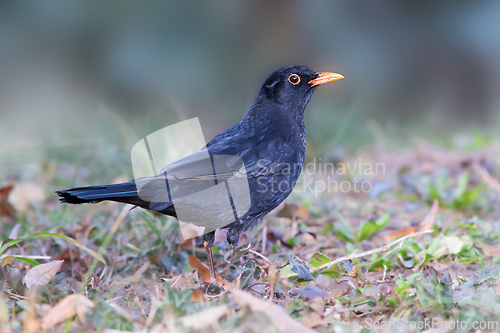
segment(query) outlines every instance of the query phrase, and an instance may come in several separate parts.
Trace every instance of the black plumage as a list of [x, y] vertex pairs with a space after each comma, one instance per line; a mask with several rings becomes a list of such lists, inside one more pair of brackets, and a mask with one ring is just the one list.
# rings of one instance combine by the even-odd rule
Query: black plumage
[[[304, 162], [306, 147], [306, 139], [303, 112], [316, 87], [321, 84], [341, 79], [341, 75], [329, 73], [317, 73], [304, 66], [292, 66], [282, 68], [272, 73], [263, 84], [255, 101], [244, 119], [230, 128], [214, 137], [204, 148], [205, 157], [198, 153], [189, 156], [162, 169], [160, 175], [120, 184], [84, 187], [57, 191], [61, 202], [77, 204], [84, 203], [92, 203], [108, 200], [132, 204], [168, 215], [178, 217], [171, 201], [171, 193], [189, 193], [213, 185], [213, 173], [201, 167], [206, 158], [217, 156], [236, 156], [244, 163], [250, 196], [251, 205], [245, 213], [233, 222], [223, 227], [228, 229], [227, 240], [233, 246], [237, 246], [242, 234], [287, 198], [296, 184]], [[234, 167], [226, 162], [227, 170], [217, 173], [219, 181], [231, 176], [241, 166], [237, 163]], [[214, 239], [214, 230], [203, 235], [207, 250], [212, 246]], [[168, 196], [164, 190], [165, 174], [179, 181], [170, 184]], [[142, 182], [140, 187], [137, 182]]]

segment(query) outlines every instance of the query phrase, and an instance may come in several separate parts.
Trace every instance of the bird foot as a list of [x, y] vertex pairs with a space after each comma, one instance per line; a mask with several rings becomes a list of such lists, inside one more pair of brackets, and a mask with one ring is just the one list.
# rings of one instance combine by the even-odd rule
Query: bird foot
[[230, 243], [231, 248], [233, 251], [233, 257], [231, 261], [231, 264], [235, 264], [238, 260], [239, 261], [241, 265], [245, 265], [245, 261], [243, 257], [244, 255], [248, 253], [251, 248], [251, 244], [249, 244], [239, 247], [233, 247]]
[[222, 294], [223, 290], [217, 283], [213, 283], [203, 282], [201, 285], [200, 290], [202, 290], [205, 294], [214, 295]]

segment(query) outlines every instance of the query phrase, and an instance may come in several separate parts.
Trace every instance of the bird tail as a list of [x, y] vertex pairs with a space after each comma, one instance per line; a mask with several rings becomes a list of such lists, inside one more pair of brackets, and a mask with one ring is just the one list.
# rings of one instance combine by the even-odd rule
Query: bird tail
[[138, 194], [135, 181], [134, 181], [124, 183], [105, 185], [82, 187], [56, 191], [59, 196], [60, 202], [73, 204], [90, 203], [95, 203], [107, 200], [131, 204], [146, 208], [150, 205], [147, 201], [141, 199]]

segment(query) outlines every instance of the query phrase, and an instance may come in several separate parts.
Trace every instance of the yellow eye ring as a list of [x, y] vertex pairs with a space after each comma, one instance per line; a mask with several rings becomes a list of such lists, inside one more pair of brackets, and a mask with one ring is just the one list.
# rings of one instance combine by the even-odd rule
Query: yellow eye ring
[[296, 85], [300, 83], [300, 76], [297, 75], [297, 74], [293, 74], [289, 76], [288, 80], [291, 84]]

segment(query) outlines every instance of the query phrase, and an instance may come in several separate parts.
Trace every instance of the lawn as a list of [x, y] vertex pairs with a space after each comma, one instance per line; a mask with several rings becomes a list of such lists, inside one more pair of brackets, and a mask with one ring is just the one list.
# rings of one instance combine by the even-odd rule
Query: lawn
[[224, 291], [218, 295], [211, 287], [205, 252], [200, 239], [181, 240], [176, 219], [115, 203], [71, 206], [58, 203], [54, 190], [126, 180], [130, 177], [128, 154], [109, 150], [77, 149], [73, 147], [45, 148], [37, 162], [15, 169], [9, 164], [10, 156], [1, 156], [4, 171], [0, 175], [0, 332], [119, 332], [268, 332], [431, 331], [498, 331], [500, 318], [499, 280], [500, 268], [500, 139], [466, 134], [465, 139], [413, 140], [400, 147], [387, 148], [379, 142], [333, 154], [324, 154], [321, 161], [310, 152], [296, 191], [261, 223], [243, 236], [238, 250], [233, 253], [226, 241], [224, 231], [217, 232], [214, 253], [218, 280]]

